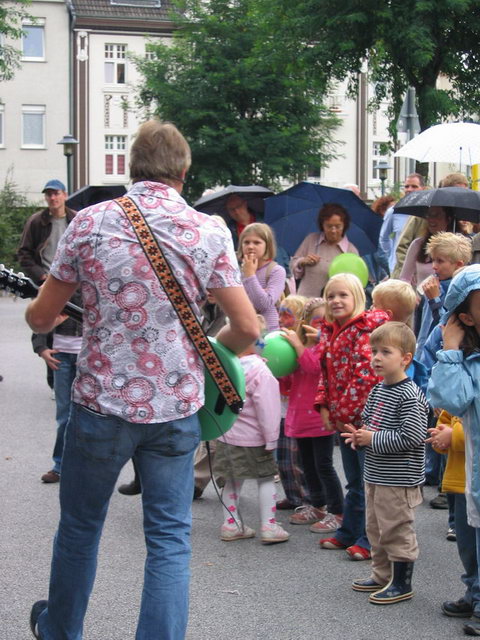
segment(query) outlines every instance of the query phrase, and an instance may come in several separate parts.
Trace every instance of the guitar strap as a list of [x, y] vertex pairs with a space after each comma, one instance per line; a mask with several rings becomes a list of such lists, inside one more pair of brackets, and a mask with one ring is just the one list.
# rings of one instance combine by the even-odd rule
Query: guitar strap
[[243, 406], [243, 401], [226, 371], [221, 361], [215, 352], [192, 308], [181, 286], [177, 280], [159, 244], [154, 236], [143, 215], [134, 202], [126, 195], [115, 200], [128, 218], [146, 255], [178, 317], [220, 392], [216, 409], [220, 414], [225, 403], [235, 413], [239, 413]]

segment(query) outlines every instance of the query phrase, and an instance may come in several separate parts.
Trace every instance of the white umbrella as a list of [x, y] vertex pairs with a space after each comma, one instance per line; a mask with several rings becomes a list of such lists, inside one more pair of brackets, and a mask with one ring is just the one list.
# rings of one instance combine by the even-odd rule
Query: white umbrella
[[461, 123], [447, 123], [433, 126], [420, 133], [401, 148], [394, 153], [395, 157], [403, 157], [412, 158], [420, 162], [440, 162], [464, 164], [469, 166], [480, 163], [480, 124], [459, 122]]

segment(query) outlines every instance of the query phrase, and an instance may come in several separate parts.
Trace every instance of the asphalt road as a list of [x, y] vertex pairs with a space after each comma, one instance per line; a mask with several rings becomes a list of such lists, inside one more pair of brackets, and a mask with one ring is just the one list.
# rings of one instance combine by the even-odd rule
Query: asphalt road
[[[420, 546], [420, 556], [414, 571], [415, 597], [410, 601], [384, 607], [369, 605], [366, 595], [350, 589], [351, 579], [369, 575], [369, 562], [351, 562], [343, 551], [322, 551], [317, 544], [319, 536], [309, 532], [307, 527], [288, 525], [285, 511], [278, 518], [291, 533], [290, 542], [263, 547], [257, 539], [224, 544], [218, 539], [223, 510], [210, 485], [201, 499], [193, 504], [193, 548], [189, 640], [294, 640], [343, 640], [400, 639], [443, 640], [463, 636], [462, 621], [445, 617], [440, 612], [440, 602], [462, 596], [461, 569], [455, 543], [446, 541], [447, 513], [430, 509], [427, 501], [437, 493], [427, 486], [424, 503], [417, 511], [417, 528]], [[42, 485], [39, 476], [50, 468], [54, 434], [54, 406], [45, 380], [44, 363], [31, 351], [29, 330], [22, 319], [27, 302], [0, 296], [0, 373], [5, 378], [0, 384], [0, 474], [2, 495], [0, 549], [0, 640], [24, 640], [30, 638], [28, 619], [30, 607], [35, 600], [47, 597], [48, 577], [52, 541], [58, 517], [58, 485]], [[144, 550], [140, 499], [114, 493], [102, 541], [96, 582], [85, 624], [84, 640], [130, 640], [134, 638], [142, 584]], [[259, 525], [255, 481], [246, 482], [242, 511], [249, 526]], [[131, 479], [131, 468], [122, 470], [120, 482]]]

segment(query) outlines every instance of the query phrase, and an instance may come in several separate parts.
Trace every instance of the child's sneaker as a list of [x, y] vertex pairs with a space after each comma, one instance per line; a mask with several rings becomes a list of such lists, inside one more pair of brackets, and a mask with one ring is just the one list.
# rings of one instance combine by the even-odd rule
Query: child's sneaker
[[235, 525], [231, 526], [228, 526], [224, 524], [221, 528], [221, 541], [232, 541], [250, 538], [253, 538], [255, 535], [255, 530], [249, 527], [244, 525], [240, 527]]
[[262, 544], [271, 544], [284, 542], [289, 540], [289, 533], [282, 528], [280, 524], [276, 523], [271, 525], [265, 525], [261, 527], [261, 540]]
[[334, 537], [329, 537], [331, 538], [326, 538], [319, 541], [319, 544], [322, 548], [332, 550], [346, 549], [346, 545], [342, 543]]
[[358, 545], [352, 545], [345, 550], [352, 560], [360, 561], [367, 560], [371, 559], [371, 552], [367, 549]]
[[326, 510], [326, 506], [321, 508], [317, 508], [310, 505], [303, 505], [296, 508], [294, 513], [289, 518], [289, 522], [292, 524], [301, 525], [305, 525], [312, 524], [321, 520], [324, 519], [327, 514]]
[[321, 520], [311, 525], [309, 531], [316, 533], [334, 533], [337, 529], [341, 525], [343, 518], [342, 516], [333, 514], [328, 512], [327, 515]]

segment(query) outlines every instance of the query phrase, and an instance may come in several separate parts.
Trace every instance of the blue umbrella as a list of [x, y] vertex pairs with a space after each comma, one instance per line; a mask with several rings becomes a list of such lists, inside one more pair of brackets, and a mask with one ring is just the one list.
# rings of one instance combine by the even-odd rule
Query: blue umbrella
[[377, 249], [379, 235], [382, 224], [382, 217], [374, 212], [359, 198], [352, 191], [324, 186], [304, 181], [275, 196], [265, 199], [265, 216], [264, 221], [274, 229], [278, 244], [286, 249], [289, 254], [293, 255], [303, 240], [309, 233], [319, 231], [317, 224], [318, 213], [323, 204], [334, 203], [342, 205], [349, 213], [351, 221], [347, 234], [349, 241], [355, 245], [361, 255], [373, 254]]

